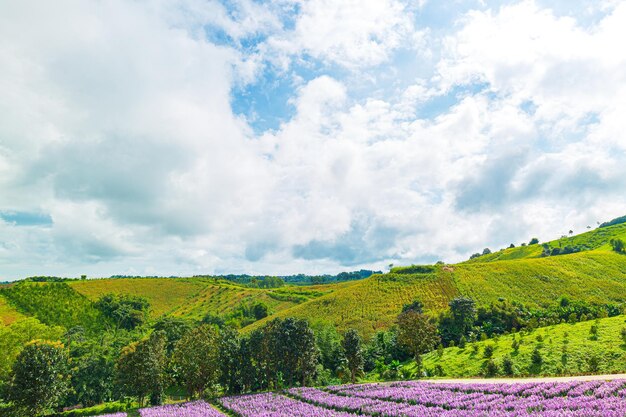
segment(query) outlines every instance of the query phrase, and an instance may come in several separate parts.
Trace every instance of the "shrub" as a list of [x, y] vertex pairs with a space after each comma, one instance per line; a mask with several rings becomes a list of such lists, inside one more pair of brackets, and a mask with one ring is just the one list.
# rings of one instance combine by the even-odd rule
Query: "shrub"
[[498, 373], [498, 367], [495, 362], [491, 359], [487, 362], [485, 369], [485, 376], [488, 377], [493, 377], [497, 375]]
[[483, 354], [484, 358], [490, 358], [493, 356], [494, 350], [494, 346], [492, 345], [488, 345], [486, 346], [485, 346]]
[[507, 355], [503, 358], [502, 363], [502, 370], [505, 375], [510, 376], [514, 374], [513, 362], [510, 356], [508, 355]]

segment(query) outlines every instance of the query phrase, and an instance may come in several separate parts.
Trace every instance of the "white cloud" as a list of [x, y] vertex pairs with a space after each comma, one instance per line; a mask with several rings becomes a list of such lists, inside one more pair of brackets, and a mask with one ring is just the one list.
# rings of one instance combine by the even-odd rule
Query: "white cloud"
[[[560, 17], [530, 1], [467, 14], [444, 40], [434, 38], [431, 49], [443, 42], [447, 47], [433, 55], [442, 57], [433, 75], [417, 74], [405, 84], [394, 83], [393, 94], [378, 84], [394, 70], [394, 50], [413, 50], [428, 28], [415, 28], [413, 9], [395, 0], [369, 2], [279, 1], [263, 4], [243, 0], [228, 8], [217, 2], [184, 1], [179, 3], [73, 2], [38, 5], [37, 14], [27, 2], [0, 5], [0, 211], [49, 213], [53, 225], [24, 227], [0, 221], [0, 260], [5, 275], [146, 273], [173, 274], [220, 272], [276, 273], [331, 272], [353, 267], [382, 267], [390, 262], [455, 261], [486, 246], [496, 247], [529, 239], [529, 230], [543, 239], [559, 235], [563, 226], [576, 229], [623, 213], [626, 167], [623, 114], [626, 109], [626, 56], [619, 47], [626, 21], [626, 6], [614, 5], [596, 25], [582, 27], [574, 17]], [[233, 85], [253, 82], [269, 59], [289, 66], [295, 59], [316, 76], [302, 76], [290, 99], [294, 114], [277, 128], [258, 135], [232, 109]], [[231, 39], [220, 46], [211, 41], [212, 31], [222, 31]], [[353, 92], [354, 78], [368, 79], [368, 91]], [[350, 69], [328, 75], [321, 69], [331, 65]], [[258, 47], [242, 48], [247, 38], [259, 36]], [[427, 107], [434, 111], [428, 118], [421, 114]], [[477, 81], [488, 83], [486, 87], [473, 89]], [[375, 70], [383, 62], [391, 69]]]
[[268, 54], [278, 53], [277, 60], [284, 66], [289, 64], [291, 56], [299, 56], [308, 55], [323, 62], [351, 68], [364, 67], [379, 64], [387, 60], [396, 48], [411, 46], [402, 43], [409, 41], [420, 40], [412, 20], [413, 10], [403, 2], [396, 0], [304, 0], [292, 2], [298, 5], [299, 11], [293, 29], [270, 37], [267, 42]]

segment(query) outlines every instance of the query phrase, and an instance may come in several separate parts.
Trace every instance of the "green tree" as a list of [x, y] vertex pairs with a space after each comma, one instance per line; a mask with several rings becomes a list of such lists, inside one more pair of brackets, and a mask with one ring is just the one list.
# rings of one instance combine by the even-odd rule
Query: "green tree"
[[256, 319], [256, 320], [260, 320], [268, 316], [268, 308], [266, 304], [264, 303], [257, 303], [253, 306], [252, 311], [252, 313]]
[[399, 314], [397, 319], [398, 331], [398, 342], [407, 348], [407, 349], [413, 356], [416, 362], [418, 369], [418, 375], [421, 375], [421, 369], [422, 363], [421, 356], [430, 351], [441, 341], [437, 333], [437, 327], [426, 315], [411, 311]]
[[156, 331], [164, 331], [166, 338], [166, 347], [168, 355], [171, 355], [177, 343], [183, 336], [186, 333], [192, 328], [191, 323], [187, 320], [182, 318], [169, 316], [165, 316], [158, 319], [151, 327]]
[[153, 398], [160, 396], [163, 391], [165, 375], [166, 347], [166, 338], [164, 332], [154, 332], [149, 337], [138, 342], [134, 342], [122, 349], [116, 368], [117, 379], [117, 383], [123, 393], [129, 396], [137, 397], [140, 406], [144, 406], [144, 400], [149, 396]]
[[219, 329], [219, 339], [218, 344], [220, 373], [219, 371], [219, 383], [228, 394], [238, 394], [244, 391], [245, 387], [245, 383], [243, 373], [247, 371], [250, 367], [248, 363], [250, 359], [242, 344], [242, 341], [236, 329], [227, 326]]
[[69, 362], [65, 347], [59, 342], [42, 341], [38, 340], [29, 343], [19, 354], [12, 370], [12, 377], [9, 392], [9, 399], [21, 413], [31, 416], [39, 416], [58, 406], [68, 392], [69, 386]]
[[463, 297], [457, 297], [449, 302], [450, 309], [448, 314], [441, 315], [439, 322], [439, 331], [444, 341], [448, 343], [453, 341], [457, 344], [462, 336], [469, 336], [473, 329], [477, 314], [474, 299]]
[[195, 398], [196, 395], [212, 389], [218, 382], [220, 364], [219, 361], [219, 335], [215, 327], [210, 325], [203, 325], [187, 332], [176, 345], [172, 356], [172, 360], [179, 376], [180, 381], [187, 391], [189, 398]]
[[93, 305], [98, 309], [107, 317], [113, 320], [117, 328], [132, 330], [141, 325], [147, 320], [149, 307], [149, 302], [143, 297], [128, 295], [119, 296], [114, 294], [105, 294]]
[[71, 379], [72, 383], [74, 403], [90, 406], [112, 400], [115, 382], [115, 363], [109, 356], [109, 352], [104, 348], [95, 348], [94, 351], [78, 358], [72, 371], [72, 375]]
[[364, 360], [362, 348], [362, 339], [357, 330], [352, 329], [347, 331], [343, 338], [342, 345], [348, 365], [348, 369], [350, 370], [351, 382], [355, 384], [357, 375], [363, 372]]
[[610, 242], [611, 245], [613, 250], [618, 253], [624, 253], [626, 249], [625, 248], [625, 244], [623, 240], [618, 238], [619, 239], [611, 239]]
[[423, 313], [423, 303], [419, 300], [415, 300], [409, 304], [405, 304], [402, 309], [402, 313], [409, 311], [414, 311], [420, 314]]

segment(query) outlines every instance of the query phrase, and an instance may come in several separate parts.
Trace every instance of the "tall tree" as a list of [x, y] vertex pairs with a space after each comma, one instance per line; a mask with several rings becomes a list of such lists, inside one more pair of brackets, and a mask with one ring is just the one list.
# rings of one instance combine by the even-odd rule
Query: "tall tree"
[[219, 382], [228, 394], [240, 394], [244, 389], [243, 372], [247, 371], [247, 367], [245, 361], [250, 359], [242, 349], [242, 342], [237, 331], [231, 327], [219, 328], [219, 361], [220, 369]]
[[202, 325], [187, 332], [177, 343], [173, 353], [172, 360], [179, 376], [181, 382], [187, 391], [189, 398], [193, 398], [216, 385], [218, 381], [220, 364], [219, 361], [219, 336], [215, 326], [207, 325]]
[[437, 327], [429, 317], [423, 314], [418, 313], [414, 311], [407, 311], [399, 315], [397, 319], [398, 331], [398, 342], [402, 345], [406, 347], [408, 351], [412, 354], [416, 362], [418, 369], [418, 374], [421, 374], [421, 366], [422, 364], [421, 355], [430, 351], [441, 341], [437, 333]]
[[124, 394], [138, 398], [141, 407], [144, 405], [144, 400], [149, 396], [153, 399], [161, 395], [163, 391], [165, 374], [166, 344], [166, 338], [164, 333], [159, 331], [151, 334], [150, 337], [131, 344], [123, 348], [117, 364], [117, 378], [118, 384]]
[[357, 330], [353, 329], [347, 331], [343, 339], [342, 344], [343, 350], [348, 363], [348, 367], [350, 372], [352, 384], [356, 382], [356, 377], [363, 372], [364, 360], [362, 345], [362, 339]]
[[32, 341], [22, 350], [13, 366], [12, 377], [9, 394], [9, 398], [20, 412], [30, 416], [38, 416], [58, 406], [68, 392], [69, 386], [69, 362], [65, 348], [60, 342], [40, 341]]
[[476, 321], [476, 303], [471, 298], [461, 297], [456, 297], [448, 305], [450, 308], [450, 315], [447, 317], [443, 317], [440, 321], [440, 327], [445, 340], [448, 341], [453, 340], [457, 342], [461, 340], [461, 336], [468, 336], [472, 330]]

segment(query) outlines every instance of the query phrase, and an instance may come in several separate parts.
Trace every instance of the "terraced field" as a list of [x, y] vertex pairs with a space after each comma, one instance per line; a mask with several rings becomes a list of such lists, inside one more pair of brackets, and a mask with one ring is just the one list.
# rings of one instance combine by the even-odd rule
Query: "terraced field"
[[[475, 299], [478, 305], [488, 305], [502, 298], [523, 303], [529, 306], [548, 306], [561, 296], [597, 303], [615, 302], [620, 303], [626, 301], [626, 257], [603, 249], [553, 257], [437, 266], [432, 273], [414, 274], [391, 273], [373, 276], [327, 295], [282, 311], [276, 314], [280, 317], [294, 316], [308, 319], [312, 322], [332, 322], [341, 332], [354, 327], [367, 337], [371, 335], [378, 329], [386, 328], [392, 324], [403, 305], [415, 299], [422, 300], [427, 311], [435, 313], [446, 308], [448, 301], [459, 295], [469, 296]], [[262, 321], [253, 324], [250, 328], [262, 325]]]

